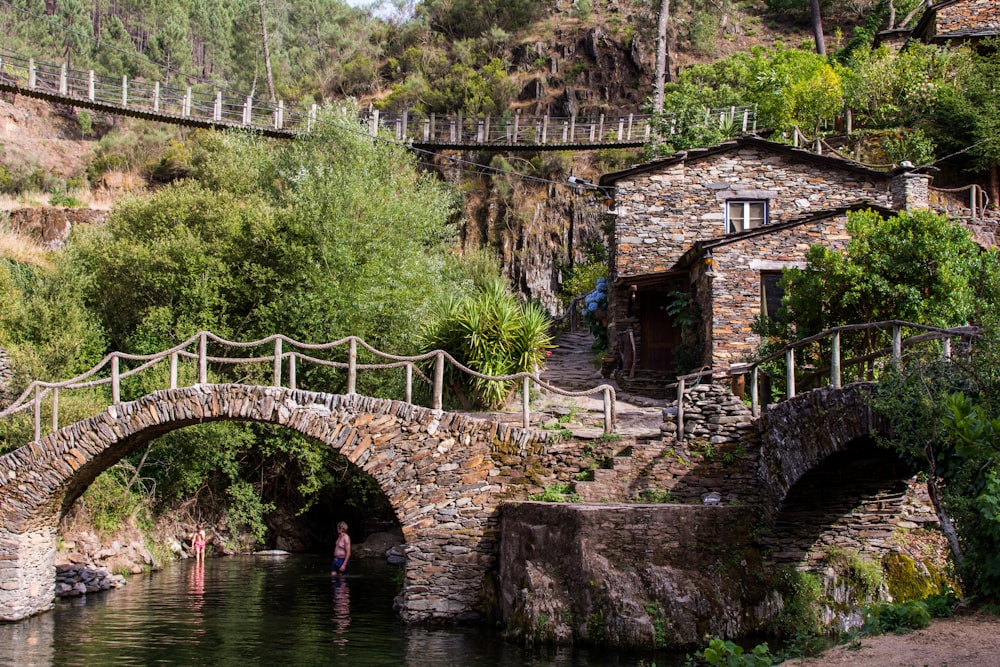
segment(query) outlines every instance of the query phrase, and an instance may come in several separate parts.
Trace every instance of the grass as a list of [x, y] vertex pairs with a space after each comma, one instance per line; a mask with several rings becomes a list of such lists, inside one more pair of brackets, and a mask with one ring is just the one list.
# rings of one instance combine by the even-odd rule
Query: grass
[[[13, 261], [38, 267], [47, 270], [52, 268], [51, 253], [40, 246], [28, 237], [8, 229], [6, 225], [0, 224], [0, 255]], [[4, 217], [0, 217], [1, 224]]]

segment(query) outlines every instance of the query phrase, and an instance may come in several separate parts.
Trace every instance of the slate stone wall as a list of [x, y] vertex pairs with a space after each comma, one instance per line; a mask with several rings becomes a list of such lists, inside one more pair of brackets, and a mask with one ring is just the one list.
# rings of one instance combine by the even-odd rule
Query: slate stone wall
[[1000, 29], [1000, 7], [995, 0], [964, 0], [936, 10], [936, 33], [940, 34], [973, 29], [984, 29], [989, 28]]

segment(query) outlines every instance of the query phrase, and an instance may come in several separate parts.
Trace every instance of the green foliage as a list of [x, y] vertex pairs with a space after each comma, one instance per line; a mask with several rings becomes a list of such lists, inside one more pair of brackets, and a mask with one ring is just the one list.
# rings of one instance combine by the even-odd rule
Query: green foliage
[[529, 499], [534, 501], [553, 502], [566, 502], [573, 503], [580, 502], [580, 497], [572, 491], [572, 487], [571, 483], [555, 483], [544, 488], [542, 493], [529, 495]]
[[[508, 289], [503, 279], [495, 278], [477, 286], [471, 293], [446, 298], [429, 320], [423, 334], [421, 347], [424, 352], [442, 348], [462, 364], [481, 374], [493, 377], [535, 372], [543, 366], [547, 351], [553, 346], [548, 331], [548, 318], [536, 304], [522, 304]], [[512, 380], [495, 381], [482, 379], [448, 367], [448, 381], [457, 397], [487, 408], [500, 407], [507, 401], [516, 385]]]
[[823, 590], [820, 577], [813, 572], [798, 570], [790, 566], [784, 566], [777, 571], [774, 582], [775, 589], [781, 594], [783, 602], [782, 609], [772, 623], [772, 630], [783, 635], [792, 636], [804, 634], [817, 634], [821, 629], [820, 605], [823, 597]]
[[866, 610], [864, 616], [864, 631], [870, 634], [876, 634], [895, 633], [900, 634], [927, 627], [931, 619], [931, 615], [926, 606], [918, 600], [909, 602], [887, 603], [869, 606]]
[[709, 636], [707, 637], [708, 645], [703, 649], [688, 657], [685, 665], [689, 667], [707, 666], [716, 667], [768, 667], [776, 663], [766, 643], [759, 644], [749, 651], [731, 641]]
[[542, 16], [549, 10], [549, 3], [532, 0], [425, 0], [421, 6], [421, 10], [434, 30], [441, 32], [451, 38], [461, 38], [479, 35], [494, 27], [511, 32], [521, 29]]
[[877, 561], [866, 558], [854, 550], [838, 548], [829, 549], [826, 555], [827, 561], [834, 570], [843, 575], [851, 584], [852, 590], [857, 591], [857, 595], [862, 599], [872, 599], [877, 597], [882, 587], [884, 578], [881, 564]]
[[149, 511], [151, 503], [149, 495], [142, 484], [129, 484], [135, 474], [135, 469], [126, 462], [121, 462], [100, 474], [87, 489], [79, 501], [94, 527], [103, 534], [110, 535], [116, 533], [130, 521]]

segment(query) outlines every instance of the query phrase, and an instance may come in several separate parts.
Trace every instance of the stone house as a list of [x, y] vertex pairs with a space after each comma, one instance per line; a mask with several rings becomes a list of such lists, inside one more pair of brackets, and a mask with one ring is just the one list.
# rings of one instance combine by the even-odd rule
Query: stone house
[[930, 43], [941, 44], [961, 43], [966, 41], [975, 42], [1000, 35], [1000, 3], [995, 0], [947, 0], [933, 4], [928, 7], [911, 33], [910, 38]]
[[846, 228], [847, 212], [871, 207], [885, 215], [906, 208], [926, 208], [929, 204], [929, 177], [911, 170], [877, 171], [848, 160], [807, 151], [749, 136], [710, 148], [687, 151], [602, 176], [598, 184], [613, 195], [608, 288], [609, 347], [616, 352], [626, 388], [629, 376], [646, 377], [655, 382], [670, 381], [676, 373], [703, 366], [722, 368], [749, 358], [759, 342], [751, 328], [755, 318], [773, 314], [781, 299], [777, 283], [783, 268], [804, 266], [809, 245], [820, 243], [835, 249], [844, 248], [849, 237]]

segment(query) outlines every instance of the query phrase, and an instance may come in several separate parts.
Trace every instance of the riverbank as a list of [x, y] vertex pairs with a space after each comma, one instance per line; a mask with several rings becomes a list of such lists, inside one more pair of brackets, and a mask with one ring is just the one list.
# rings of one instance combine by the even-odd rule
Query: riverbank
[[791, 660], [781, 663], [781, 667], [903, 667], [915, 666], [938, 667], [1000, 667], [1000, 617], [978, 612], [945, 619], [934, 620], [927, 628], [903, 635], [890, 634], [864, 638], [834, 648], [817, 657]]

